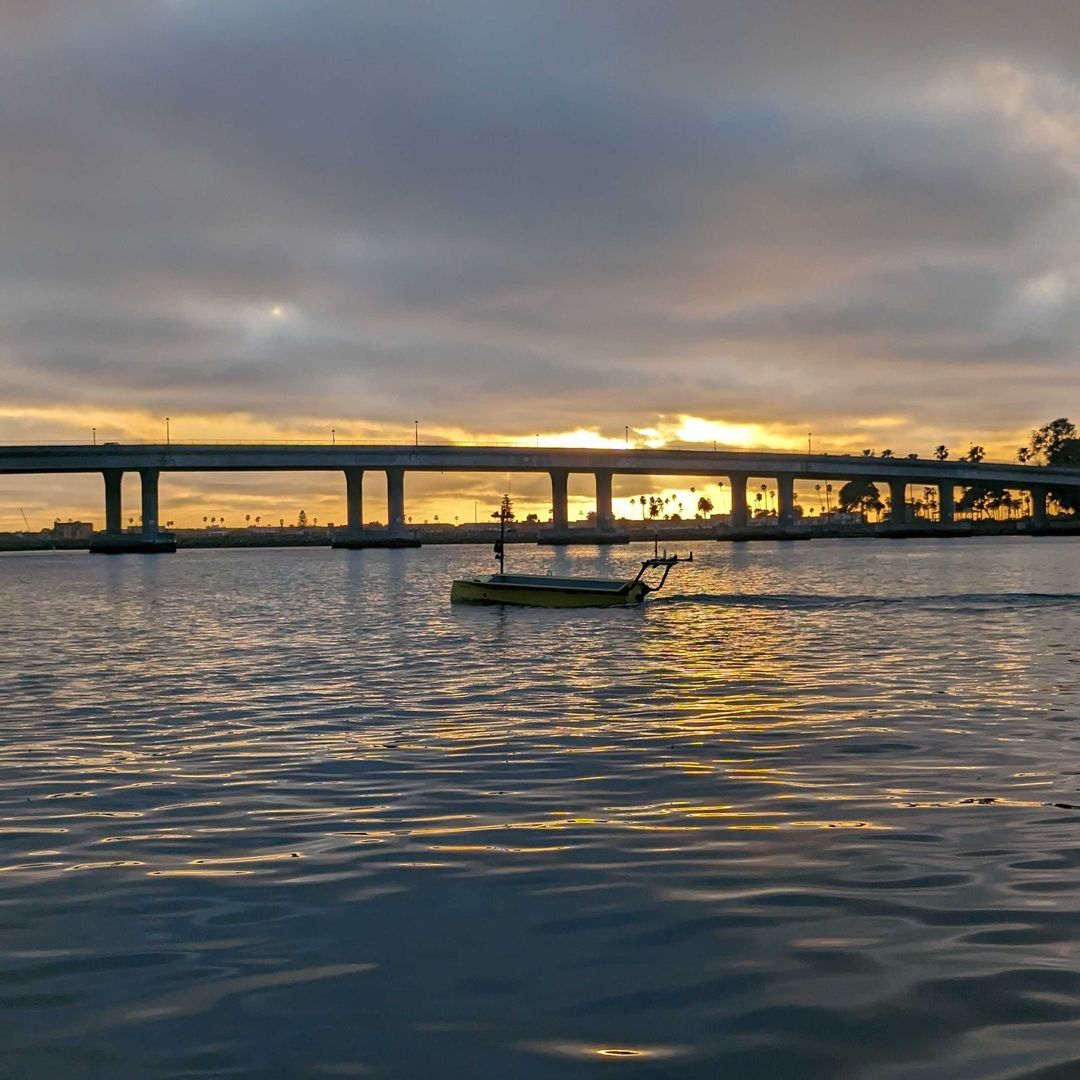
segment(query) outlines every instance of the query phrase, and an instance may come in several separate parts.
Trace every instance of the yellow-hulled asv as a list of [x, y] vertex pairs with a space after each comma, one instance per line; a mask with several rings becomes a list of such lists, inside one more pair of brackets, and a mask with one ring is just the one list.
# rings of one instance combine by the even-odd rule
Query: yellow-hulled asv
[[649, 589], [642, 579], [620, 580], [551, 577], [545, 576], [496, 574], [455, 580], [452, 585], [451, 602], [490, 604], [505, 604], [557, 608], [628, 606], [642, 602]]

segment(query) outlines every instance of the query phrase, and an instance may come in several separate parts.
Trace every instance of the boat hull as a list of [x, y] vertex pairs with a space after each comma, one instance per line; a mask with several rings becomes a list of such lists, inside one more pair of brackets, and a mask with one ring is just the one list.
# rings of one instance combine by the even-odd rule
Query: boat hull
[[494, 604], [556, 608], [569, 608], [631, 606], [642, 602], [648, 590], [641, 581], [587, 581], [579, 583], [554, 578], [494, 575], [489, 577], [459, 579], [452, 582], [451, 601], [457, 603]]

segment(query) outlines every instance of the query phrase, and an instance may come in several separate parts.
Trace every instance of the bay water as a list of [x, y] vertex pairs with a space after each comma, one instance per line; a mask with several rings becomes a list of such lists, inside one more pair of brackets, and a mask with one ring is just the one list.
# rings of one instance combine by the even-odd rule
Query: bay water
[[[1064, 1080], [1080, 1071], [1080, 544], [1066, 539], [702, 543], [659, 595], [633, 609], [554, 611], [449, 605], [451, 578], [495, 569], [487, 547], [431, 547], [413, 551], [223, 550], [106, 558], [70, 553], [0, 555], [0, 1074], [6, 1077], [649, 1077]], [[509, 549], [508, 570], [631, 576], [649, 548]]]

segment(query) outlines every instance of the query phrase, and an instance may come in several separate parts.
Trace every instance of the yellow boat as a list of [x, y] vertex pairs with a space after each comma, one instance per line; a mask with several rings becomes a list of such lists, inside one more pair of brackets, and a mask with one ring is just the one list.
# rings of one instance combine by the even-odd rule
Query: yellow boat
[[[654, 556], [643, 561], [634, 579], [603, 579], [505, 574], [504, 569], [505, 547], [505, 520], [501, 519], [500, 539], [495, 545], [495, 553], [500, 565], [500, 573], [454, 580], [451, 589], [451, 603], [501, 604], [561, 608], [628, 606], [642, 602], [647, 594], [662, 588], [672, 567], [679, 561], [692, 561], [692, 552], [686, 560], [675, 556], [661, 555], [654, 549]], [[663, 575], [655, 585], [645, 581], [646, 570], [663, 567]]]
[[639, 577], [632, 581], [577, 578], [561, 578], [529, 575], [496, 574], [455, 580], [452, 584], [451, 602], [480, 603], [569, 608], [576, 607], [626, 606], [642, 602], [651, 587]]

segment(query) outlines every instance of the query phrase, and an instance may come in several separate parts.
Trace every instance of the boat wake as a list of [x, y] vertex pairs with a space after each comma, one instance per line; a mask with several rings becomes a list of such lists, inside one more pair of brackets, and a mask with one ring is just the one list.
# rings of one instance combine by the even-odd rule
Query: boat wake
[[733, 607], [799, 610], [829, 610], [871, 607], [945, 609], [953, 611], [960, 609], [996, 609], [1016, 607], [1074, 606], [1080, 604], [1080, 593], [1011, 592], [1007, 593], [970, 593], [897, 596], [804, 594], [694, 593], [672, 594], [651, 599], [650, 605], [715, 605]]

